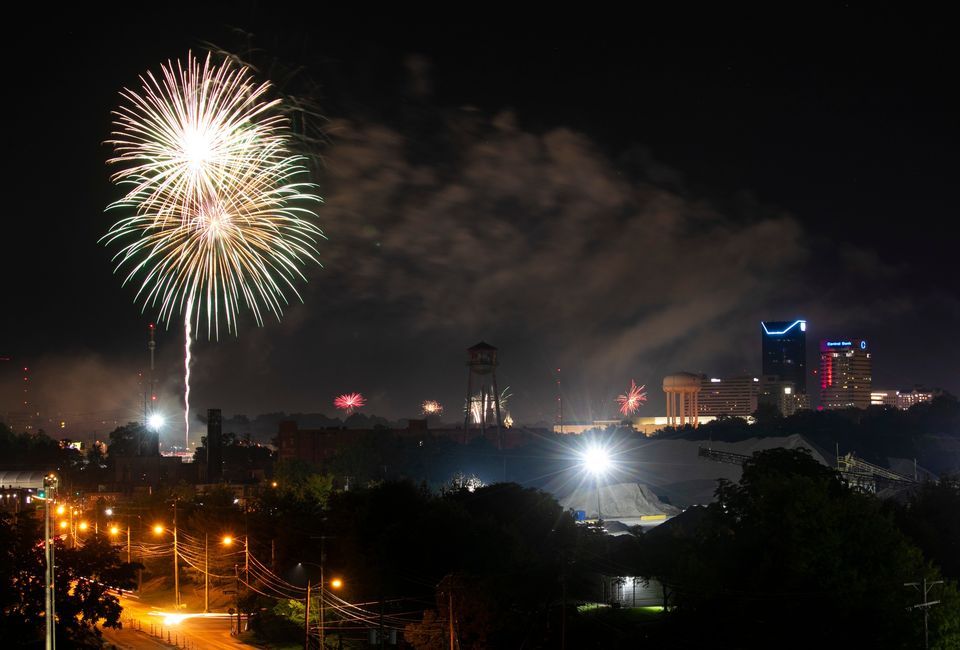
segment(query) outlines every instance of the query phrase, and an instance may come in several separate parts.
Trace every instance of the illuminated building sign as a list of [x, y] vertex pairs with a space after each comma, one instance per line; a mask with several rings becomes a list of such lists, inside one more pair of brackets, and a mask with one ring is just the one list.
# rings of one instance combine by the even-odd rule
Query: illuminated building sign
[[761, 322], [764, 332], [768, 335], [782, 335], [787, 333], [795, 327], [799, 325], [801, 331], [806, 331], [806, 321], [798, 319], [782, 330], [772, 330], [768, 328], [765, 322]]
[[[827, 347], [838, 347], [851, 346], [853, 342], [849, 341], [827, 341], [826, 344]], [[865, 348], [865, 342], [864, 345]]]

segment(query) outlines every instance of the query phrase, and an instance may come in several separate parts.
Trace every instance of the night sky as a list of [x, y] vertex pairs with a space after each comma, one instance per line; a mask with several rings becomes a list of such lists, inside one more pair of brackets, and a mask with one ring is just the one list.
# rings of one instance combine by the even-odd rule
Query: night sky
[[[944, 18], [836, 6], [809, 13], [646, 14], [605, 25], [498, 27], [463, 21], [446, 25], [374, 25], [242, 2], [177, 13], [37, 16], [7, 34], [3, 141], [7, 164], [2, 267], [5, 313], [1, 323], [0, 414], [18, 407], [23, 364], [30, 366], [31, 403], [73, 422], [136, 416], [150, 314], [143, 314], [112, 271], [109, 251], [96, 242], [113, 220], [103, 208], [120, 194], [108, 179], [110, 115], [122, 86], [136, 86], [138, 74], [210, 42], [253, 62], [289, 93], [309, 96], [323, 109], [326, 144], [311, 152], [322, 165], [315, 178], [327, 203], [318, 212], [325, 269], [310, 268], [303, 301], [261, 329], [247, 316], [238, 335], [195, 345], [193, 411], [219, 406], [225, 413], [326, 412], [338, 392], [360, 391], [368, 397], [367, 413], [392, 418], [416, 416], [422, 399], [437, 399], [455, 416], [465, 395], [465, 348], [483, 338], [501, 349], [500, 385], [510, 385], [512, 415], [521, 422], [551, 421], [555, 415], [555, 368], [561, 368], [566, 419], [610, 417], [631, 378], [650, 388], [646, 415], [663, 414], [662, 376], [680, 370], [723, 375], [760, 372], [760, 319], [808, 318], [811, 355], [821, 338], [864, 337], [872, 343], [876, 388], [941, 387], [956, 393], [960, 320], [955, 259], [958, 48]], [[182, 383], [182, 331], [175, 322], [157, 338], [162, 408], [175, 417]]]

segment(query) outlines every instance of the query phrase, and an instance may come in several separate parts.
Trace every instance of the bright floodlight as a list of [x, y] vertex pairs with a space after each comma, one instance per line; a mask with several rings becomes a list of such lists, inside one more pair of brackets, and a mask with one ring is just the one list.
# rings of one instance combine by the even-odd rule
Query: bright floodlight
[[161, 414], [154, 413], [149, 416], [147, 420], [148, 428], [154, 431], [158, 431], [162, 427], [164, 423], [164, 418]]
[[598, 446], [590, 446], [583, 452], [582, 457], [585, 469], [592, 474], [599, 476], [605, 474], [611, 467], [611, 460], [606, 450]]

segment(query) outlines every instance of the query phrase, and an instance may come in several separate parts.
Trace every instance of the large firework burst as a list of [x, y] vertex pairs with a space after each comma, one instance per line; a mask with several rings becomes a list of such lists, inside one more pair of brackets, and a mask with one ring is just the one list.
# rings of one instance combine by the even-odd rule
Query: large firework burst
[[634, 380], [631, 380], [630, 388], [627, 393], [617, 397], [616, 401], [620, 404], [619, 411], [622, 415], [632, 415], [638, 410], [642, 403], [646, 401], [647, 397], [644, 391], [645, 385], [637, 387]]
[[287, 289], [298, 295], [294, 283], [306, 261], [317, 261], [315, 243], [322, 235], [305, 203], [320, 201], [309, 183], [297, 181], [307, 172], [289, 147], [291, 137], [285, 119], [272, 111], [278, 102], [265, 99], [269, 84], [255, 84], [246, 68], [212, 64], [209, 55], [203, 64], [190, 54], [185, 62], [162, 65], [162, 81], [147, 73], [140, 91], [123, 90], [124, 103], [115, 113], [113, 143], [117, 156], [109, 161], [121, 167], [111, 179], [130, 190], [109, 208], [132, 212], [113, 225], [102, 240], [123, 246], [115, 256], [117, 268], [128, 267], [124, 283], [141, 278], [137, 298], [145, 307], [159, 307], [159, 319], [168, 323], [175, 313], [185, 312], [189, 303], [197, 323], [205, 316], [209, 336], [218, 335], [221, 321], [229, 331], [236, 331], [238, 307], [245, 304], [260, 325], [264, 309], [280, 317]]
[[185, 345], [185, 445], [189, 448], [189, 406], [192, 321], [207, 320], [207, 337], [218, 336], [222, 319], [228, 331], [236, 332], [239, 305], [246, 305], [260, 325], [264, 309], [280, 318], [287, 288], [298, 296], [294, 283], [307, 261], [317, 261], [315, 243], [323, 234], [310, 219], [314, 214], [302, 204], [320, 200], [309, 183], [297, 180], [307, 171], [290, 149], [291, 136], [287, 121], [277, 110], [280, 101], [267, 99], [269, 83], [256, 84], [247, 67], [213, 63], [209, 54], [203, 64], [189, 53], [185, 62], [167, 62], [159, 79], [150, 72], [141, 78], [140, 90], [122, 90], [123, 103], [114, 113], [113, 147], [117, 155], [108, 162], [118, 167], [111, 180], [127, 189], [126, 194], [107, 208], [127, 212], [101, 240], [122, 247], [114, 257], [118, 268], [128, 268], [123, 284], [141, 278], [136, 300], [159, 309], [159, 317], [168, 325], [175, 312], [184, 315]]

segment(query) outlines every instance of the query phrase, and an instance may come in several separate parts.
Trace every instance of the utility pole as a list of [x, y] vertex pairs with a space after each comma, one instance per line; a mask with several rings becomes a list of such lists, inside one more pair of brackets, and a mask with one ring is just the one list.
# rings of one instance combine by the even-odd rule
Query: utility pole
[[449, 630], [449, 650], [455, 650], [455, 639], [454, 632], [453, 613], [452, 590], [452, 584], [448, 591], [448, 608]]
[[204, 589], [205, 603], [204, 612], [209, 613], [209, 556], [208, 533], [204, 533], [204, 548], [205, 552], [204, 573]]
[[311, 606], [310, 598], [311, 594], [311, 584], [308, 578], [305, 608], [305, 632], [304, 649], [309, 650], [310, 643], [309, 628], [309, 618]]
[[240, 632], [241, 618], [241, 614], [239, 604], [239, 588], [240, 584], [239, 575], [239, 568], [237, 564], [235, 564], [235, 602], [237, 613], [237, 624], [236, 633], [239, 637]]
[[45, 476], [43, 482], [44, 487], [45, 551], [46, 566], [45, 577], [45, 650], [55, 650], [55, 577], [54, 546], [51, 536], [51, 508], [57, 484], [57, 477], [52, 473]]
[[175, 499], [174, 504], [173, 531], [174, 571], [175, 601], [176, 609], [179, 610], [181, 605], [180, 597], [179, 582], [178, 544], [177, 525], [177, 502]]
[[904, 586], [911, 586], [918, 590], [922, 595], [922, 602], [907, 608], [907, 612], [914, 609], [922, 609], [924, 616], [924, 646], [925, 650], [929, 650], [929, 633], [928, 624], [929, 608], [941, 602], [940, 600], [928, 601], [928, 593], [932, 587], [939, 584], [943, 584], [943, 580], [929, 582], [924, 578], [921, 583], [904, 583]]
[[320, 646], [321, 650], [325, 650], [325, 623], [324, 600], [325, 579], [324, 575], [325, 553], [325, 536], [321, 536], [320, 580], [319, 598], [320, 612]]
[[561, 551], [561, 587], [562, 591], [561, 598], [561, 650], [566, 650], [566, 638], [567, 600], [566, 555], [564, 551]]

